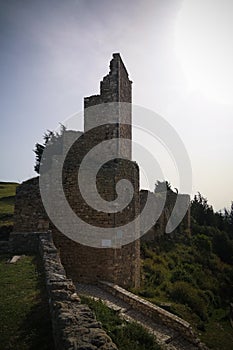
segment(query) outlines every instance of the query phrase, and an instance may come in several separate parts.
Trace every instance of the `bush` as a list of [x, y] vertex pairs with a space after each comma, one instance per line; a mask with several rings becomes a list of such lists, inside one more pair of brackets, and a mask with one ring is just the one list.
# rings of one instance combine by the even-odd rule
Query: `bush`
[[147, 349], [154, 350], [159, 350], [160, 346], [159, 345], [155, 343], [154, 336], [150, 334], [140, 325], [136, 323], [130, 323], [128, 324], [127, 324], [123, 327], [116, 328], [114, 332], [110, 335], [118, 347], [119, 350], [149, 350]]
[[147, 279], [150, 285], [157, 286], [159, 286], [165, 279], [167, 271], [166, 270], [162, 265], [156, 265], [152, 259], [146, 259], [144, 262], [143, 267]]
[[153, 298], [155, 296], [156, 292], [154, 288], [153, 287], [149, 287], [146, 289], [141, 290], [137, 293], [141, 296], [147, 298]]
[[220, 232], [214, 236], [213, 239], [213, 249], [214, 251], [221, 259], [223, 261], [230, 264], [233, 263], [233, 244], [225, 232]]
[[204, 293], [191, 286], [191, 285], [186, 282], [178, 281], [179, 282], [175, 282], [172, 288], [171, 293], [171, 297], [172, 297], [174, 301], [188, 305], [202, 320], [207, 320], [208, 316], [207, 315], [207, 310]]
[[203, 234], [199, 234], [195, 236], [194, 236], [193, 240], [194, 244], [200, 253], [204, 254], [208, 256], [211, 254], [212, 250], [212, 244], [210, 238]]
[[192, 276], [186, 270], [181, 268], [177, 268], [172, 272], [171, 281], [171, 282], [182, 281], [190, 283], [194, 285], [195, 283]]
[[156, 342], [154, 336], [150, 334], [140, 325], [136, 323], [127, 323], [118, 316], [117, 311], [110, 309], [101, 301], [94, 301], [93, 299], [86, 297], [82, 297], [81, 299], [83, 303], [85, 303], [95, 312], [97, 320], [101, 322], [103, 327], [112, 339], [117, 346], [119, 350], [157, 350], [161, 350], [160, 346]]

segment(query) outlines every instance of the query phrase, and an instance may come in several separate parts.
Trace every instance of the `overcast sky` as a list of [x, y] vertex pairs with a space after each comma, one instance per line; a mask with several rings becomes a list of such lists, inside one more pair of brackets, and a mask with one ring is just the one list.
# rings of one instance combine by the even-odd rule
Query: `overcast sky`
[[[151, 109], [166, 119], [176, 130], [182, 139], [189, 154], [193, 171], [193, 193], [200, 191], [217, 210], [229, 205], [233, 197], [233, 166], [232, 162], [233, 146], [233, 39], [233, 2], [229, 0], [146, 0], [142, 1], [74, 0], [4, 0], [0, 0], [0, 65], [1, 81], [0, 103], [1, 113], [1, 132], [0, 136], [1, 158], [0, 180], [20, 182], [36, 175], [33, 170], [34, 162], [34, 155], [32, 151], [36, 142], [42, 142], [42, 135], [48, 129], [54, 129], [70, 115], [83, 109], [83, 97], [98, 93], [100, 80], [108, 73], [108, 66], [113, 52], [120, 52], [133, 82], [133, 103]], [[175, 177], [167, 179], [176, 187], [180, 187]]]

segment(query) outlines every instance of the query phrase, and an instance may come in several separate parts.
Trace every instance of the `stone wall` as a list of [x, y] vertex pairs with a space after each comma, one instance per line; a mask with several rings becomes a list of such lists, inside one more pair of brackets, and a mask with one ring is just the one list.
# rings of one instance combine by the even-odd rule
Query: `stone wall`
[[100, 286], [115, 296], [130, 304], [132, 308], [139, 311], [159, 323], [166, 325], [171, 328], [179, 332], [181, 335], [192, 343], [198, 346], [200, 349], [205, 350], [207, 349], [205, 345], [201, 343], [201, 342], [197, 335], [193, 330], [190, 324], [184, 320], [173, 314], [147, 301], [132, 293], [127, 291], [119, 286], [108, 282], [101, 281], [99, 282]]
[[9, 239], [5, 241], [0, 241], [0, 254], [17, 254], [15, 255], [26, 254], [33, 255], [38, 253], [39, 236], [39, 232], [29, 232], [31, 233], [23, 232], [19, 233], [15, 232], [13, 232], [9, 235]]
[[[100, 279], [105, 279], [112, 282], [117, 283], [125, 287], [135, 286], [139, 286], [140, 278], [140, 243], [137, 239], [136, 233], [139, 229], [135, 226], [135, 239], [133, 238], [131, 243], [118, 248], [111, 248], [111, 242], [109, 248], [96, 248], [88, 246], [89, 242], [85, 245], [75, 242], [63, 235], [54, 227], [52, 228], [54, 241], [60, 252], [62, 261], [68, 274], [74, 281], [88, 283], [95, 283]], [[130, 203], [122, 212], [116, 213], [106, 213], [102, 211], [96, 211], [86, 203], [83, 199], [76, 181], [76, 171], [66, 173], [66, 177], [63, 183], [63, 188], [69, 203], [75, 214], [84, 221], [93, 226], [93, 236], [91, 240], [96, 240], [96, 247], [103, 245], [103, 237], [95, 236], [95, 226], [106, 228], [119, 227], [131, 222], [138, 214], [139, 204], [139, 188], [138, 168], [136, 164], [128, 161], [118, 161], [116, 162], [110, 162], [102, 167], [97, 177], [97, 187], [102, 198], [109, 201], [116, 199], [116, 183], [122, 178], [129, 179], [134, 187], [134, 198]], [[60, 210], [55, 208], [55, 212], [59, 215]], [[65, 226], [69, 227], [69, 217]], [[74, 239], [78, 239], [79, 231]], [[124, 236], [128, 232], [122, 232]]]
[[49, 229], [49, 221], [42, 202], [41, 199], [39, 187], [39, 177], [35, 177], [24, 182], [17, 187], [16, 192], [15, 200], [14, 219], [14, 224], [13, 231], [16, 232], [43, 232]]
[[[178, 196], [181, 201], [190, 202], [190, 196], [185, 194], [178, 194], [172, 191], [173, 190], [168, 190], [166, 194], [166, 199], [165, 203], [164, 208], [156, 223], [153, 227], [141, 237], [141, 240], [147, 242], [152, 242], [162, 236], [166, 235], [166, 228], [176, 202]], [[170, 236], [179, 233], [190, 235], [190, 206], [181, 222], [178, 226], [173, 232], [169, 233]], [[140, 210], [142, 211], [145, 205], [147, 199], [148, 191], [146, 190], [140, 190]], [[155, 204], [158, 199], [154, 193], [150, 192], [150, 195], [154, 195]], [[175, 215], [179, 215], [179, 207], [175, 214]]]
[[[119, 54], [114, 54], [110, 66], [110, 72], [101, 83], [101, 92], [99, 96], [92, 96], [85, 99], [85, 133], [66, 131], [56, 144], [54, 152], [49, 146], [49, 161], [42, 161], [41, 173], [46, 182], [46, 192], [48, 199], [48, 206], [51, 210], [49, 214], [50, 220], [45, 212], [41, 198], [39, 186], [39, 178], [28, 180], [17, 188], [14, 218], [14, 232], [24, 232], [52, 230], [55, 245], [59, 249], [62, 262], [68, 274], [74, 281], [95, 283], [100, 279], [104, 279], [126, 287], [138, 287], [140, 282], [140, 255], [139, 226], [136, 222], [133, 232], [133, 236], [130, 243], [122, 246], [113, 244], [113, 239], [109, 243], [109, 249], [104, 246], [106, 240], [102, 233], [100, 238], [95, 234], [96, 227], [105, 229], [123, 226], [134, 220], [139, 213], [140, 208], [139, 201], [139, 170], [137, 164], [131, 161], [131, 108], [122, 108], [118, 106], [111, 111], [115, 117], [115, 123], [100, 126], [96, 126], [96, 116], [87, 112], [88, 107], [95, 105], [100, 102], [107, 106], [106, 102], [131, 102], [131, 83], [128, 74]], [[98, 172], [95, 182], [100, 196], [106, 201], [113, 201], [117, 198], [116, 185], [122, 179], [127, 179], [132, 184], [134, 191], [133, 198], [127, 207], [118, 213], [107, 213], [102, 210], [95, 209], [84, 200], [77, 179], [80, 172], [86, 180], [96, 164], [96, 157], [92, 158], [90, 164], [84, 168], [80, 168], [84, 158], [95, 146], [104, 141], [110, 141], [121, 136], [126, 138], [130, 141], [126, 144], [119, 142], [111, 145], [116, 152], [113, 160], [105, 163]], [[64, 203], [61, 199], [63, 194], [73, 213], [85, 223], [93, 226], [93, 233], [91, 232], [91, 240], [96, 239], [96, 248], [91, 246], [88, 234], [85, 230], [85, 225], [76, 227], [75, 220], [65, 213]], [[103, 123], [104, 118], [109, 116], [109, 110], [101, 107], [98, 116]], [[120, 159], [121, 149], [128, 159]], [[89, 189], [92, 185], [87, 181], [85, 188]], [[85, 242], [79, 240], [80, 235], [85, 236]], [[62, 176], [62, 188], [57, 185]], [[127, 235], [129, 232], [121, 232], [121, 235]], [[60, 222], [65, 229], [61, 229]], [[128, 194], [126, 189], [124, 194]]]
[[[109, 116], [111, 116], [111, 123], [115, 123], [115, 136], [117, 139], [117, 152], [120, 159], [123, 156], [130, 160], [132, 155], [131, 148], [131, 144], [125, 145], [123, 139], [125, 138], [131, 141], [132, 137], [131, 127], [132, 121], [131, 102], [132, 104], [132, 82], [129, 80], [128, 73], [122, 60], [119, 53], [115, 53], [110, 63], [110, 71], [108, 75], [106, 75], [100, 83], [100, 94], [87, 97], [84, 98], [84, 131], [86, 132], [104, 123], [109, 125]], [[98, 135], [98, 130], [95, 134]]]
[[[63, 235], [51, 222], [47, 216], [41, 201], [40, 193], [38, 183], [38, 177], [25, 182], [18, 187], [16, 198], [14, 218], [14, 230], [21, 233], [34, 231], [41, 232], [48, 228], [52, 231], [55, 244], [60, 252], [62, 262], [66, 269], [68, 276], [75, 281], [94, 283], [101, 279], [106, 279], [112, 282], [117, 283], [125, 287], [139, 286], [140, 276], [140, 246], [139, 239], [120, 248], [113, 249], [109, 248], [94, 248], [81, 244], [77, 243]], [[131, 221], [138, 213], [139, 203], [138, 188], [139, 184], [138, 173], [138, 168], [136, 164], [131, 162], [127, 165], [120, 162], [109, 164], [104, 167], [98, 176], [98, 180], [100, 192], [105, 200], [113, 199], [115, 195], [115, 187], [116, 183], [121, 176], [130, 179], [135, 188], [135, 196], [132, 202], [123, 212], [116, 214], [107, 214], [103, 212], [97, 212], [87, 205], [79, 192], [76, 181], [76, 169], [68, 170], [64, 173], [64, 178], [63, 187], [68, 201], [71, 207], [78, 216], [89, 223], [93, 225], [93, 236], [95, 233], [95, 226], [110, 227], [119, 226]], [[54, 193], [56, 193], [56, 184], [51, 183], [50, 188], [51, 205], [53, 206], [55, 212], [58, 216], [62, 210], [59, 206], [59, 202], [53, 200]], [[73, 224], [69, 222], [69, 218], [64, 218], [67, 222], [67, 227]], [[138, 229], [135, 226], [135, 234]]]
[[40, 234], [39, 239], [39, 250], [44, 266], [47, 292], [48, 292], [50, 312], [52, 321], [53, 331], [56, 350], [63, 350], [67, 349], [81, 350], [88, 349], [93, 350], [97, 349], [108, 350], [116, 350], [117, 348], [110, 338], [101, 327], [101, 323], [97, 322], [93, 313], [88, 306], [81, 304], [79, 297], [77, 296], [75, 287], [72, 281], [67, 279], [65, 271], [61, 264], [58, 252], [53, 243], [51, 235], [45, 234]]

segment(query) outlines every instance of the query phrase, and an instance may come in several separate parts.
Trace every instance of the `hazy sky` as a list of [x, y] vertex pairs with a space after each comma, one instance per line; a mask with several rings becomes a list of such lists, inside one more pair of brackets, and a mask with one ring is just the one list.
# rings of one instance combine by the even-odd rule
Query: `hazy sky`
[[[43, 133], [48, 129], [54, 129], [70, 115], [81, 110], [83, 106], [83, 97], [98, 93], [100, 80], [108, 73], [108, 66], [113, 52], [120, 52], [133, 82], [133, 103], [153, 110], [166, 119], [176, 130], [182, 139], [190, 156], [193, 172], [193, 193], [200, 191], [217, 210], [229, 205], [233, 197], [232, 181], [233, 177], [233, 166], [232, 162], [233, 146], [233, 0], [146, 0], [142, 1], [74, 0], [0, 0], [0, 54], [1, 90], [0, 94], [1, 124], [0, 144], [1, 148], [1, 163], [0, 181], [21, 181], [36, 175], [33, 170], [35, 156], [32, 151], [36, 142], [41, 142]], [[175, 178], [168, 178], [172, 185], [178, 187]]]

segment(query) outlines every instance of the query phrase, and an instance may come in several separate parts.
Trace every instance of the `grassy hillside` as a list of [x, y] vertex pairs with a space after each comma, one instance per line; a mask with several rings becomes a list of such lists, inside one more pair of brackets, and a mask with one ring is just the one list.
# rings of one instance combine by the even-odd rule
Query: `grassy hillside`
[[12, 225], [13, 223], [14, 202], [15, 198], [16, 188], [18, 185], [18, 183], [6, 182], [0, 182], [0, 226], [7, 225]]
[[145, 298], [178, 315], [190, 322], [201, 338], [209, 348], [217, 350], [226, 350], [233, 349], [233, 331], [230, 321], [230, 303], [233, 303], [233, 201], [229, 210], [214, 212], [213, 208], [199, 192], [191, 202], [191, 236], [180, 233], [174, 236], [166, 235], [156, 241], [141, 245], [141, 251], [142, 263], [141, 288], [134, 291]]
[[202, 242], [202, 249], [200, 246], [200, 240], [206, 237], [208, 243], [208, 236], [201, 235], [194, 235], [191, 237], [180, 235], [173, 239], [165, 238], [151, 244], [143, 244], [141, 249], [142, 259], [142, 284], [140, 289], [134, 291], [143, 297], [190, 322], [199, 334], [200, 338], [212, 349], [221, 350], [228, 350], [232, 348], [233, 340], [233, 330], [230, 324], [229, 313], [233, 295], [233, 266], [221, 260], [219, 256], [213, 252], [212, 248]]
[[49, 316], [49, 307], [47, 301], [46, 292], [42, 270], [40, 263], [35, 257], [25, 256], [20, 259], [16, 264], [8, 264], [10, 256], [0, 256], [0, 281], [1, 279], [0, 289], [0, 350], [9, 350], [13, 349], [22, 350], [53, 350], [52, 328]]

